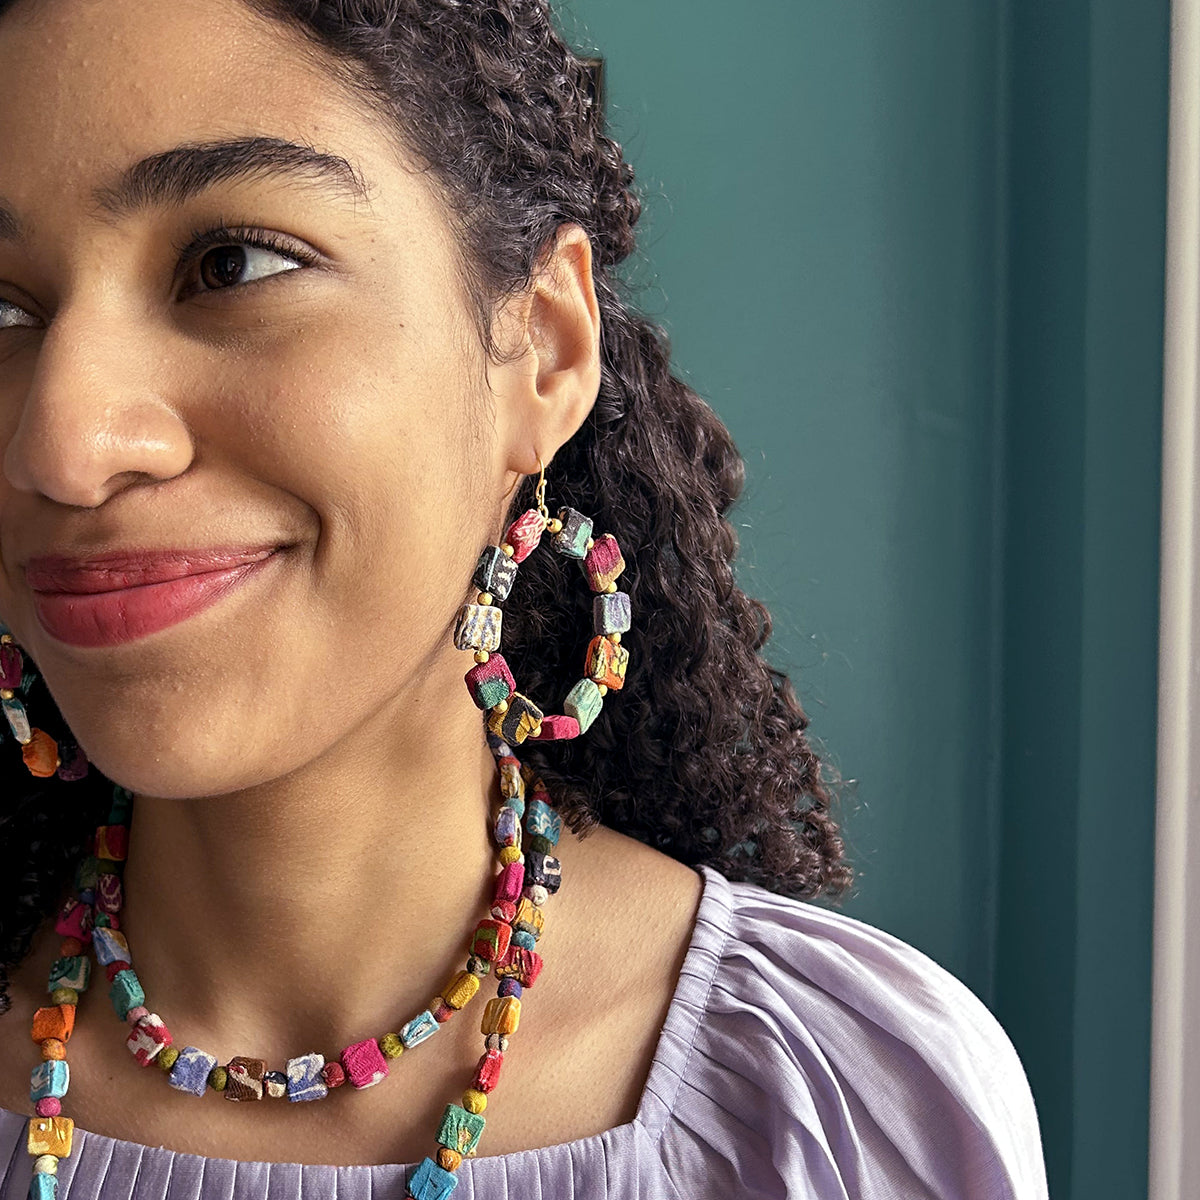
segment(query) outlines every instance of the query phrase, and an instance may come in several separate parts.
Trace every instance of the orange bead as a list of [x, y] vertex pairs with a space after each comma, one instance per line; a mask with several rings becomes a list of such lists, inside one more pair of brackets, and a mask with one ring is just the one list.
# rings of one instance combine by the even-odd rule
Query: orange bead
[[29, 1154], [35, 1156], [50, 1154], [60, 1158], [69, 1157], [71, 1152], [73, 1128], [73, 1119], [61, 1116], [32, 1116], [28, 1123], [27, 1146]]
[[30, 773], [39, 777], [53, 776], [61, 761], [57, 744], [49, 734], [42, 730], [33, 728], [31, 740], [22, 746], [22, 757]]
[[438, 1165], [444, 1170], [449, 1171], [454, 1171], [461, 1165], [462, 1159], [462, 1154], [448, 1147], [439, 1147], [437, 1154]]
[[60, 1040], [64, 1043], [69, 1040], [73, 1029], [76, 1009], [75, 1005], [61, 1004], [55, 1006], [43, 1007], [36, 1010], [32, 1024], [32, 1040], [39, 1043], [51, 1038]]
[[57, 1038], [46, 1038], [40, 1044], [43, 1060], [65, 1060], [65, 1043]]
[[73, 957], [81, 955], [83, 950], [83, 944], [79, 939], [72, 937], [68, 937], [63, 939], [60, 945], [60, 957]]

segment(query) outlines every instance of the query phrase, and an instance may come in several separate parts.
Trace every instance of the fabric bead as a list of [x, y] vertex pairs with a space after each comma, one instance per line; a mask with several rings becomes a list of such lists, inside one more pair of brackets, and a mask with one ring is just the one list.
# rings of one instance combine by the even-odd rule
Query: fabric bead
[[512, 756], [506, 756], [498, 760], [498, 768], [501, 794], [506, 798], [523, 797], [525, 788], [519, 760]]
[[126, 1014], [125, 1021], [131, 1025], [135, 1025], [144, 1017], [150, 1015], [148, 1010], [143, 1004], [130, 1009]]
[[526, 875], [530, 883], [544, 887], [549, 894], [558, 892], [561, 882], [561, 863], [556, 857], [531, 851], [526, 860]]
[[95, 856], [98, 860], [105, 859], [116, 862], [125, 860], [128, 847], [128, 827], [122, 824], [112, 824], [98, 827], [96, 834]]
[[120, 930], [120, 925], [119, 916], [115, 913], [94, 911], [93, 920], [94, 927], [110, 928], [114, 930]]
[[543, 741], [558, 740], [566, 740], [580, 736], [580, 724], [574, 717], [563, 714], [552, 714], [543, 716], [538, 734], [529, 736], [533, 740]]
[[119, 973], [123, 970], [131, 969], [131, 964], [126, 960], [120, 959], [106, 964], [104, 969], [107, 981], [110, 985]]
[[429, 1011], [431, 1012], [434, 1019], [439, 1025], [443, 1024], [451, 1018], [456, 1010], [447, 1005], [443, 999], [439, 997], [435, 1002], [431, 1002]]
[[599, 685], [605, 685], [611, 690], [621, 690], [624, 686], [629, 658], [629, 652], [627, 648], [602, 635], [596, 635], [589, 643], [585, 660], [586, 675]]
[[64, 1060], [51, 1060], [42, 1062], [31, 1071], [30, 1099], [36, 1101], [45, 1097], [60, 1098], [66, 1094], [69, 1088], [69, 1064]]
[[401, 1056], [405, 1048], [397, 1032], [389, 1032], [379, 1039], [380, 1050], [386, 1059], [392, 1060]]
[[482, 1091], [475, 1089], [469, 1089], [463, 1093], [462, 1106], [467, 1112], [477, 1115], [485, 1111], [487, 1104], [487, 1095]]
[[56, 919], [55, 929], [60, 935], [77, 939], [83, 944], [90, 944], [92, 938], [93, 920], [93, 911], [91, 906], [82, 904], [73, 898], [67, 900]]
[[58, 1157], [51, 1155], [43, 1155], [35, 1159], [33, 1169], [35, 1173], [53, 1175], [57, 1173], [58, 1161]]
[[443, 998], [450, 1007], [456, 1009], [462, 1009], [476, 994], [480, 986], [479, 976], [465, 970], [456, 973], [443, 990]]
[[514, 932], [526, 932], [536, 939], [543, 933], [545, 916], [542, 908], [535, 905], [528, 898], [523, 897], [518, 906], [516, 915], [513, 922]]
[[27, 1193], [27, 1200], [56, 1200], [57, 1192], [57, 1180], [55, 1175], [47, 1174], [35, 1174], [32, 1178]]
[[606, 533], [595, 541], [584, 557], [582, 567], [588, 580], [589, 587], [596, 592], [602, 592], [619, 577], [626, 565], [617, 541], [612, 534]]
[[587, 678], [578, 681], [568, 693], [563, 703], [564, 710], [578, 722], [581, 732], [586, 732], [601, 710], [603, 702], [603, 697], [594, 681]]
[[407, 1023], [401, 1029], [399, 1035], [406, 1049], [410, 1049], [414, 1046], [419, 1044], [437, 1032], [439, 1026], [430, 1010], [425, 1010]]
[[123, 1020], [130, 1009], [145, 1002], [145, 995], [136, 973], [132, 970], [122, 970], [116, 976], [109, 989], [110, 999], [117, 1016]]
[[593, 528], [593, 520], [569, 506], [559, 509], [558, 517], [562, 524], [561, 530], [554, 536], [552, 544], [555, 550], [569, 557], [584, 559], [587, 553], [587, 543], [591, 536]]
[[503, 1055], [499, 1050], [487, 1049], [478, 1061], [471, 1085], [473, 1089], [488, 1093], [494, 1089], [498, 1082], [500, 1072], [503, 1062]]
[[542, 957], [531, 949], [510, 945], [504, 957], [496, 963], [495, 969], [497, 978], [505, 979], [514, 978], [524, 987], [532, 987], [542, 969], [543, 963]]
[[82, 956], [83, 943], [74, 937], [63, 938], [60, 944], [59, 956], [65, 958]]
[[346, 1047], [340, 1055], [341, 1062], [351, 1083], [355, 1088], [362, 1089], [378, 1084], [389, 1074], [388, 1064], [375, 1038], [369, 1038]]
[[229, 1078], [229, 1073], [225, 1067], [219, 1065], [212, 1068], [207, 1078], [207, 1085], [213, 1090], [219, 1092], [224, 1092], [228, 1086]]
[[516, 908], [516, 904], [512, 902], [504, 901], [505, 902], [493, 903], [490, 910], [490, 915], [492, 918], [505, 923], [510, 923], [515, 916]]
[[486, 961], [494, 961], [502, 957], [508, 947], [512, 931], [510, 925], [490, 919], [485, 919], [479, 923], [472, 940], [471, 954]]
[[57, 987], [71, 988], [79, 992], [86, 990], [90, 980], [91, 963], [88, 957], [80, 955], [55, 958], [51, 966], [49, 977], [48, 990], [52, 991]]
[[60, 763], [59, 747], [53, 737], [41, 729], [32, 728], [30, 740], [22, 746], [22, 756], [24, 764], [31, 774], [37, 777], [44, 778], [54, 775]]
[[529, 509], [510, 524], [502, 540], [513, 548], [512, 560], [519, 564], [536, 548], [546, 527], [546, 522], [537, 509]]
[[112, 792], [112, 801], [107, 818], [107, 824], [111, 825], [120, 824], [127, 824], [132, 811], [133, 793], [128, 789], [116, 784]]
[[514, 931], [510, 944], [510, 950], [515, 947], [531, 951], [536, 948], [536, 937], [531, 933], [524, 931]]
[[140, 1066], [148, 1066], [165, 1047], [171, 1045], [173, 1040], [171, 1033], [158, 1014], [150, 1013], [141, 1017], [137, 1024], [133, 1026], [125, 1042]]
[[629, 593], [617, 591], [610, 593], [600, 593], [593, 598], [593, 627], [596, 634], [624, 633], [631, 628], [631, 606]]
[[533, 905], [539, 908], [543, 906], [546, 902], [548, 897], [548, 892], [545, 886], [538, 884], [531, 884], [527, 883], [524, 892], [525, 898], [529, 899]]
[[132, 961], [126, 937], [118, 931], [110, 928], [97, 927], [93, 931], [93, 949], [97, 962], [104, 965], [117, 961]]
[[548, 838], [538, 835], [532, 835], [529, 839], [529, 849], [545, 854], [553, 853], [554, 845]]
[[198, 1096], [203, 1096], [207, 1087], [208, 1074], [218, 1063], [216, 1057], [192, 1046], [185, 1046], [178, 1054], [168, 1076], [168, 1082], [172, 1088]]
[[494, 836], [498, 845], [502, 847], [514, 846], [519, 848], [521, 841], [521, 832], [520, 819], [515, 809], [508, 805], [502, 805], [497, 814], [494, 830]]
[[521, 1000], [511, 997], [497, 997], [488, 1001], [481, 1024], [481, 1031], [484, 1035], [499, 1034], [510, 1035], [518, 1029], [521, 1006]]
[[496, 1051], [503, 1053], [507, 1051], [509, 1039], [506, 1034], [493, 1033], [487, 1035], [485, 1039], [485, 1046], [488, 1051]]
[[488, 727], [511, 743], [519, 744], [524, 741], [543, 719], [544, 714], [532, 700], [515, 690], [508, 699], [508, 708], [502, 713], [494, 709], [488, 717]]
[[62, 1109], [61, 1099], [57, 1097], [45, 1097], [37, 1101], [35, 1105], [35, 1111], [38, 1116], [49, 1117], [57, 1116], [61, 1113]]
[[172, 1069], [179, 1056], [179, 1048], [174, 1045], [169, 1045], [164, 1047], [154, 1060], [157, 1066], [164, 1070], [168, 1071]]
[[32, 1023], [32, 1041], [39, 1043], [50, 1037], [64, 1043], [69, 1041], [73, 1029], [76, 1011], [76, 1005], [55, 1005], [38, 1008], [35, 1012]]
[[333, 1061], [328, 1061], [322, 1068], [322, 1076], [327, 1088], [335, 1088], [344, 1084], [346, 1080], [346, 1075], [340, 1063]]
[[503, 803], [503, 807], [510, 808], [516, 813], [519, 819], [523, 818], [526, 805], [524, 796], [515, 796], [504, 799]]
[[491, 972], [491, 961], [487, 959], [482, 958], [472, 953], [468, 958], [466, 964], [466, 970], [479, 977], [485, 977]]
[[491, 653], [487, 662], [475, 664], [464, 676], [470, 694], [477, 707], [487, 710], [509, 698], [516, 689], [515, 680], [503, 656], [498, 653]]
[[287, 1077], [281, 1072], [273, 1070], [266, 1073], [263, 1079], [263, 1087], [268, 1098], [279, 1099], [287, 1094]]
[[507, 901], [515, 904], [521, 897], [525, 875], [525, 866], [523, 862], [513, 861], [504, 866], [496, 877], [494, 887], [494, 901], [498, 903]]
[[452, 1103], [447, 1105], [436, 1135], [436, 1141], [441, 1145], [454, 1149], [465, 1156], [470, 1154], [477, 1146], [486, 1123], [485, 1117], [471, 1112], [461, 1106]]
[[448, 1200], [458, 1183], [457, 1176], [439, 1166], [430, 1158], [426, 1156], [418, 1166], [407, 1184], [408, 1194], [411, 1200]]
[[524, 826], [529, 834], [544, 837], [553, 844], [557, 843], [561, 835], [562, 817], [551, 808], [549, 804], [539, 798], [528, 802]]
[[22, 680], [23, 668], [23, 655], [16, 643], [10, 641], [0, 643], [0, 688], [14, 690], [18, 688]]
[[319, 1053], [310, 1053], [287, 1060], [286, 1069], [288, 1101], [296, 1102], [311, 1101], [321, 1099], [327, 1095], [328, 1087], [321, 1071], [326, 1065], [323, 1055]]
[[520, 845], [511, 845], [502, 848], [498, 857], [502, 866], [507, 866], [514, 863], [523, 863], [523, 855]]
[[29, 1154], [34, 1156], [53, 1155], [58, 1158], [70, 1157], [73, 1129], [73, 1120], [67, 1117], [53, 1116], [51, 1117], [31, 1117], [28, 1124], [27, 1147]]
[[263, 1083], [266, 1070], [265, 1060], [244, 1056], [235, 1056], [226, 1064], [227, 1080], [223, 1095], [227, 1100], [239, 1102], [246, 1101], [260, 1101], [263, 1097], [264, 1088]]
[[454, 644], [458, 649], [497, 650], [500, 644], [503, 614], [501, 609], [492, 605], [483, 605], [468, 603], [462, 606], [457, 617], [453, 638]]
[[41, 1041], [40, 1046], [41, 1055], [44, 1061], [65, 1059], [65, 1043], [58, 1038], [46, 1038]]
[[438, 1148], [437, 1155], [437, 1162], [440, 1167], [447, 1171], [456, 1171], [461, 1164], [463, 1157], [459, 1152], [443, 1146]]
[[65, 1004], [76, 1005], [78, 1002], [79, 994], [75, 989], [59, 987], [53, 990], [50, 995], [51, 1003], [56, 1005]]
[[116, 873], [106, 872], [99, 875], [97, 882], [95, 907], [101, 911], [112, 913], [119, 912], [123, 904], [123, 895], [121, 879]]
[[58, 777], [66, 781], [74, 781], [84, 778], [89, 772], [89, 761], [81, 748], [73, 744], [68, 746], [60, 746], [60, 754], [62, 759], [56, 773]]
[[516, 561], [503, 553], [499, 546], [492, 545], [485, 548], [479, 556], [472, 578], [473, 585], [481, 591], [491, 593], [496, 601], [502, 601], [506, 599], [516, 578], [518, 566]]
[[0, 703], [12, 734], [15, 739], [22, 745], [28, 744], [32, 737], [32, 733], [25, 707], [21, 701], [15, 697], [5, 699], [0, 699]]
[[515, 979], [511, 978], [505, 978], [500, 980], [498, 985], [497, 994], [502, 997], [510, 997], [520, 998], [523, 991], [521, 984]]

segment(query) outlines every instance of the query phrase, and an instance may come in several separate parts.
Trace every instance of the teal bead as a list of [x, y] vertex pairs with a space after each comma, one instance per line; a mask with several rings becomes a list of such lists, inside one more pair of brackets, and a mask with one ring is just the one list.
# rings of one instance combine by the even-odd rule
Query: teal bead
[[425, 1010], [401, 1027], [398, 1035], [404, 1047], [409, 1049], [430, 1037], [437, 1032], [440, 1027], [430, 1010]]
[[486, 1122], [482, 1115], [472, 1113], [456, 1104], [449, 1104], [446, 1108], [436, 1136], [437, 1142], [466, 1156], [477, 1146]]
[[582, 559], [586, 556], [588, 550], [587, 543], [591, 537], [594, 521], [573, 508], [565, 507], [560, 509], [558, 515], [563, 527], [554, 537], [552, 544], [555, 550], [567, 556]]
[[41, 1063], [31, 1071], [30, 1099], [35, 1102], [43, 1098], [61, 1098], [66, 1095], [69, 1087], [69, 1067], [66, 1060], [48, 1060]]
[[118, 1017], [124, 1021], [129, 1009], [145, 1004], [145, 994], [135, 972], [131, 969], [125, 969], [116, 974], [110, 986], [110, 997], [114, 1009]]
[[36, 1173], [32, 1177], [27, 1194], [27, 1200], [56, 1200], [58, 1179], [56, 1174], [42, 1173]]
[[534, 799], [528, 805], [525, 820], [526, 831], [531, 835], [545, 838], [551, 846], [556, 845], [561, 835], [562, 819], [544, 800]]
[[50, 970], [47, 991], [51, 992], [60, 987], [69, 988], [82, 992], [86, 990], [90, 981], [91, 961], [86, 955], [61, 957], [54, 960]]
[[537, 938], [532, 933], [522, 930], [518, 930], [512, 935], [510, 944], [528, 950], [535, 950]]
[[106, 824], [111, 825], [127, 825], [132, 810], [133, 794], [127, 789], [115, 784], [113, 792], [113, 797]]
[[408, 1195], [415, 1200], [447, 1200], [458, 1184], [458, 1179], [456, 1175], [441, 1168], [431, 1158], [427, 1157], [417, 1167], [407, 1185]]
[[579, 680], [566, 696], [563, 706], [565, 712], [577, 720], [581, 733], [586, 731], [599, 713], [603, 703], [603, 697], [594, 681], [586, 678]]

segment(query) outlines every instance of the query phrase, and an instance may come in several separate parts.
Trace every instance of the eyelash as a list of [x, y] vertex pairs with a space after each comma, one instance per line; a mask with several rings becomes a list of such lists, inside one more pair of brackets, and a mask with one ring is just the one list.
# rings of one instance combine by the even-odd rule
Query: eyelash
[[[233, 226], [221, 221], [217, 225], [195, 229], [173, 247], [178, 258], [189, 267], [195, 265], [209, 249], [233, 245], [249, 246], [269, 251], [294, 260], [306, 267], [314, 266], [319, 260], [319, 255], [283, 235], [264, 230]], [[212, 292], [229, 291], [266, 281], [275, 276], [269, 276], [265, 279], [253, 280], [246, 284], [236, 284], [226, 288], [196, 288], [197, 292]]]

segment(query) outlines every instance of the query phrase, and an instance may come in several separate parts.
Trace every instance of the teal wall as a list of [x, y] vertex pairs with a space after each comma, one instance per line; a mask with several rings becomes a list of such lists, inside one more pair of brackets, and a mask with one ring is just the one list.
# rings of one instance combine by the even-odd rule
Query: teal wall
[[994, 1010], [1020, 1050], [1039, 1106], [1053, 1200], [1133, 1200], [1146, 1194], [1161, 352], [1168, 57], [1168, 0], [921, 0], [763, 0], [739, 7], [714, 0], [570, 0], [559, 5], [576, 46], [605, 55], [609, 112], [649, 201], [634, 276], [645, 308], [671, 332], [677, 367], [728, 422], [748, 462], [749, 488], [734, 513], [743, 540], [739, 580], [774, 612], [773, 661], [792, 670], [815, 734], [846, 779], [844, 822], [861, 883], [845, 909], [916, 944], [968, 983]]

